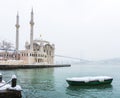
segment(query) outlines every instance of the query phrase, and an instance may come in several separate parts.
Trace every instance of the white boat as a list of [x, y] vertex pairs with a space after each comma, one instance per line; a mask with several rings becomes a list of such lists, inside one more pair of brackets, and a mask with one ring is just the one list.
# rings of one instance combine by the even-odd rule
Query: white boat
[[78, 86], [76, 85], [83, 86], [87, 86], [98, 85], [111, 84], [111, 83], [113, 79], [112, 77], [106, 76], [96, 76], [92, 77], [77, 77], [67, 78], [66, 81], [67, 81], [69, 85]]

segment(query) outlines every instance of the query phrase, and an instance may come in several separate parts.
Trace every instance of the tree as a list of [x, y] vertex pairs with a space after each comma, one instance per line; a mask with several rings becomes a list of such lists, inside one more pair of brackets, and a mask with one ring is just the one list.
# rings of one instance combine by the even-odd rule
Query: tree
[[10, 42], [8, 42], [4, 40], [0, 42], [0, 48], [1, 50], [5, 50], [5, 57], [7, 60], [7, 53], [10, 49], [11, 51], [13, 47], [14, 48], [12, 43]]

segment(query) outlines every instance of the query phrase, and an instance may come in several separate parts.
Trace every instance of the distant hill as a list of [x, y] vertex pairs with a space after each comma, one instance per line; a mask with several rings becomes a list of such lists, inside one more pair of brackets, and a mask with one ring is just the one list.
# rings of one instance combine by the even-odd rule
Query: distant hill
[[110, 59], [106, 59], [104, 60], [92, 61], [83, 59], [79, 61], [80, 60], [63, 60], [62, 62], [58, 61], [60, 65], [61, 64], [120, 64], [120, 58], [114, 58]]
[[84, 60], [82, 61], [72, 61], [68, 63], [73, 64], [120, 64], [120, 58], [111, 58], [113, 59], [108, 59], [95, 61]]
[[120, 64], [120, 58], [111, 58], [113, 59], [108, 59], [104, 60], [96, 61], [97, 64]]

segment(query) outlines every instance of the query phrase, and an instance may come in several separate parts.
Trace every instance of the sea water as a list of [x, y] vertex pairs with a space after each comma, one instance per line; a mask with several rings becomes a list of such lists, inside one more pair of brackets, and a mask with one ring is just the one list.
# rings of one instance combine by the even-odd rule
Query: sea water
[[[8, 81], [14, 73], [17, 76], [18, 82], [17, 84], [21, 85], [22, 89], [23, 89], [22, 94], [22, 98], [120, 98], [120, 65], [94, 65], [96, 64], [92, 65], [81, 65], [77, 64], [79, 65], [71, 65], [71, 67], [67, 67], [51, 68], [42, 68], [30, 69], [4, 70], [0, 70], [0, 71], [3, 75], [3, 79], [6, 81]], [[66, 78], [71, 77], [75, 77], [94, 76], [104, 76], [102, 75], [114, 77], [113, 78], [113, 81], [111, 85], [102, 86], [92, 87], [77, 87], [79, 86], [72, 87], [67, 84], [66, 79]]]

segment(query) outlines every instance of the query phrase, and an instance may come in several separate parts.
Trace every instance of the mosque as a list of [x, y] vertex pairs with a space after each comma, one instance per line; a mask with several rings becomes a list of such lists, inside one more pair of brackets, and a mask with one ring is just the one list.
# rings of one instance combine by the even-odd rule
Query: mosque
[[[16, 30], [16, 47], [15, 52], [8, 52], [7, 55], [8, 56], [6, 60], [2, 59], [0, 59], [0, 63], [4, 61], [4, 63], [8, 64], [10, 63], [11, 65], [11, 62], [15, 64], [26, 64], [31, 65], [36, 64], [40, 65], [38, 64], [54, 64], [54, 59], [55, 45], [50, 43], [51, 42], [42, 39], [42, 38], [38, 40], [34, 40], [33, 38], [34, 34], [34, 17], [33, 8], [31, 12], [30, 28], [30, 44], [29, 42], [25, 42], [25, 50], [19, 50], [19, 27], [20, 29], [19, 20], [19, 16], [17, 13], [16, 20], [16, 26], [15, 24]], [[4, 56], [5, 54], [6, 53], [2, 51], [2, 53], [0, 50], [0, 57]]]

